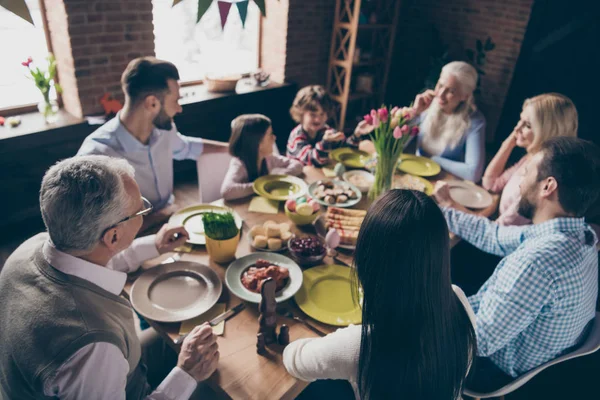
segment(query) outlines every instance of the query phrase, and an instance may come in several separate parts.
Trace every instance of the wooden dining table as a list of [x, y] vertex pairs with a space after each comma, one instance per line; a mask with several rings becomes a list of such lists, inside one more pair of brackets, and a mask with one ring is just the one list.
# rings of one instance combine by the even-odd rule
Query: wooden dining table
[[[278, 345], [270, 346], [267, 354], [263, 356], [257, 354], [256, 348], [259, 312], [257, 304], [248, 303], [244, 310], [226, 322], [224, 334], [218, 337], [220, 360], [217, 370], [209, 379], [207, 383], [221, 398], [244, 399], [294, 399], [308, 384], [289, 375], [283, 365], [282, 359], [283, 347]], [[247, 231], [253, 226], [263, 223], [268, 220], [291, 223], [293, 233], [315, 234], [314, 227], [296, 227], [286, 216], [281, 202], [278, 214], [266, 214], [249, 212], [248, 207], [251, 197], [241, 200], [221, 203], [237, 212], [244, 221], [240, 242], [237, 248], [236, 257], [242, 257], [253, 252], [248, 239]], [[190, 253], [183, 253], [180, 259], [206, 265], [213, 269], [223, 282], [227, 266], [213, 262], [203, 246]], [[178, 352], [179, 346], [174, 343], [179, 336], [180, 323], [163, 323], [150, 320], [146, 321]], [[290, 341], [301, 338], [318, 337], [315, 333], [303, 324], [277, 314], [278, 324], [287, 324], [290, 329]], [[278, 304], [278, 308], [291, 312], [296, 316], [306, 320], [315, 327], [328, 334], [338, 328], [314, 320], [302, 313], [292, 298], [284, 303]], [[170, 256], [164, 255], [159, 258], [145, 263], [138, 273], [131, 276], [126, 285], [124, 295], [129, 298], [132, 285], [135, 280], [144, 269], [157, 265]], [[322, 169], [308, 166], [303, 169], [305, 182], [310, 183], [326, 178]], [[339, 250], [335, 261], [329, 257], [325, 257], [324, 264], [352, 264], [352, 252], [347, 250]], [[233, 295], [224, 284], [220, 302], [226, 304], [228, 310], [243, 301]], [[494, 213], [497, 207], [498, 198], [494, 195], [494, 204], [475, 213], [488, 217]], [[440, 180], [448, 181], [458, 179], [443, 170], [440, 174], [429, 180], [433, 183]], [[367, 209], [371, 202], [364, 195], [360, 202], [352, 208]], [[460, 239], [451, 234], [451, 246], [455, 245]]]

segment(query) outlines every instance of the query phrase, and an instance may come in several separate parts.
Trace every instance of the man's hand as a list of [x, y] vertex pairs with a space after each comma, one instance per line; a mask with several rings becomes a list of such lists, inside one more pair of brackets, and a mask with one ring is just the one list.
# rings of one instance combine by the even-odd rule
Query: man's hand
[[219, 358], [218, 345], [216, 341], [216, 336], [213, 334], [212, 327], [206, 323], [195, 327], [183, 341], [178, 358], [177, 366], [186, 372], [199, 382], [208, 379], [216, 369]]
[[374, 129], [375, 127], [370, 124], [368, 124], [365, 120], [361, 120], [358, 124], [356, 128], [355, 127], [354, 135], [358, 136], [358, 137], [370, 134]]
[[171, 227], [166, 224], [164, 224], [156, 235], [155, 243], [158, 251], [161, 254], [174, 251], [178, 247], [184, 245], [189, 238], [189, 234], [183, 226], [173, 226]]
[[451, 198], [448, 183], [441, 181], [437, 181], [434, 188], [433, 196], [436, 201], [440, 206], [445, 207], [454, 207], [455, 203], [453, 199]]
[[323, 137], [323, 140], [327, 142], [337, 142], [342, 141], [346, 138], [343, 132], [339, 132], [334, 130], [335, 129], [330, 129], [325, 132], [325, 133]]
[[423, 93], [417, 95], [414, 101], [413, 106], [416, 115], [420, 115], [424, 111], [428, 109], [432, 102], [435, 96], [435, 92], [432, 90], [428, 90]]

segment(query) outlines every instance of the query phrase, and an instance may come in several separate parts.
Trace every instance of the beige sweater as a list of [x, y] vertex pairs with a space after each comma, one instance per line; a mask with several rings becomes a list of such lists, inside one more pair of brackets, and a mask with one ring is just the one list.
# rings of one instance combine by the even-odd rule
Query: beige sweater
[[[320, 379], [342, 379], [350, 382], [354, 390], [357, 399], [359, 399], [356, 378], [358, 371], [361, 337], [361, 325], [350, 325], [349, 327], [340, 329], [322, 338], [299, 339], [289, 344], [284, 350], [283, 361], [288, 372], [293, 376], [301, 380], [310, 382]], [[475, 325], [475, 315], [465, 295], [461, 289], [453, 285], [453, 289], [465, 308], [474, 327]]]

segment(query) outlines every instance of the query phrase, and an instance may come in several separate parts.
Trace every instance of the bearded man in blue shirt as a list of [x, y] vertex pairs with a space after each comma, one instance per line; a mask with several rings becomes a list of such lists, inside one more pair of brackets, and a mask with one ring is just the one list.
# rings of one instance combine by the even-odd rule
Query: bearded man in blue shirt
[[223, 143], [185, 136], [179, 133], [173, 121], [173, 117], [181, 112], [178, 71], [174, 64], [151, 57], [142, 57], [131, 61], [122, 75], [121, 82], [125, 97], [124, 108], [113, 118], [86, 138], [77, 155], [104, 155], [126, 159], [135, 169], [135, 178], [143, 196], [149, 200], [157, 212], [154, 219], [160, 219], [162, 213], [164, 218], [174, 211], [170, 205], [174, 202], [173, 189], [173, 160], [196, 159], [203, 153], [228, 151], [227, 143]]
[[444, 213], [450, 230], [480, 250], [503, 258], [495, 269], [492, 275], [469, 301], [476, 315], [477, 356], [467, 386], [475, 391], [489, 392], [497, 389], [524, 373], [568, 352], [581, 345], [586, 338], [590, 321], [595, 317], [595, 309], [598, 292], [598, 253], [596, 247], [598, 237], [582, 217], [600, 196], [600, 148], [594, 144], [577, 138], [557, 137], [548, 140], [527, 165], [520, 185], [521, 195], [519, 214], [532, 220], [531, 226], [501, 226], [485, 218], [444, 207], [450, 203], [448, 188], [442, 184], [438, 185], [434, 194]]

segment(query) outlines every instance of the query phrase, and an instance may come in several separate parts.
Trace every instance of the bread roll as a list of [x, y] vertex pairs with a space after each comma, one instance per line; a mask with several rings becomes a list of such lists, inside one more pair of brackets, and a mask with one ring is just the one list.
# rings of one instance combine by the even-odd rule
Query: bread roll
[[267, 248], [268, 244], [268, 240], [266, 236], [261, 235], [257, 235], [253, 240], [253, 246], [256, 248]]
[[281, 233], [281, 238], [283, 242], [287, 241], [292, 237], [292, 233], [290, 231], [286, 231]]
[[281, 239], [273, 238], [269, 238], [268, 241], [268, 249], [273, 250], [278, 250], [282, 248], [282, 241]]
[[284, 231], [285, 232], [289, 232], [290, 230], [290, 225], [287, 223], [283, 223], [279, 224], [280, 231], [283, 236]]
[[266, 236], [269, 238], [278, 238], [282, 235], [281, 234], [280, 228], [278, 224], [271, 224], [267, 226], [266, 227]]
[[258, 225], [251, 228], [250, 233], [251, 237], [254, 238], [259, 235], [264, 236], [265, 236], [265, 230], [263, 226]]

